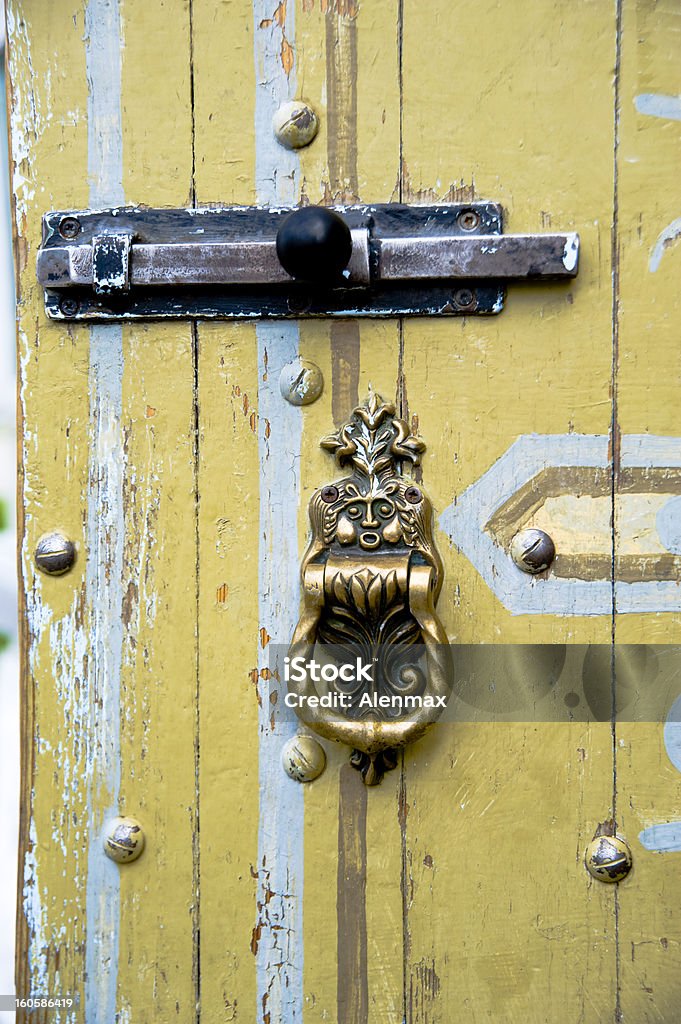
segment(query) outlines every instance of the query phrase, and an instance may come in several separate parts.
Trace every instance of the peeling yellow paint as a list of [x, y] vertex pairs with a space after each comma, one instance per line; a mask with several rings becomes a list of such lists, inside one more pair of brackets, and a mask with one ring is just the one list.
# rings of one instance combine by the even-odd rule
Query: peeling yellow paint
[[[466, 7], [326, 0], [275, 0], [254, 23], [251, 5], [124, 0], [122, 74], [123, 180], [126, 201], [156, 206], [256, 201], [254, 32], [277, 28], [272, 57], [320, 115], [319, 136], [300, 155], [300, 195], [308, 201], [502, 202], [507, 230], [579, 229], [585, 259], [572, 285], [513, 288], [500, 318], [301, 323], [299, 347], [324, 373], [325, 392], [302, 414], [297, 548], [306, 546], [308, 495], [330, 471], [318, 441], [370, 387], [391, 395], [427, 445], [422, 479], [439, 513], [472, 484], [523, 434], [610, 434], [613, 415], [613, 306], [617, 312], [614, 464], [592, 490], [548, 498], [527, 511], [528, 523], [550, 529], [564, 558], [579, 550], [612, 563], [611, 514], [615, 513], [615, 563], [665, 554], [652, 526], [673, 485], [634, 495], [620, 472], [614, 503], [610, 491], [621, 433], [680, 436], [677, 250], [670, 249], [652, 276], [647, 261], [660, 232], [677, 217], [678, 134], [653, 121], [643, 129], [633, 99], [642, 92], [678, 93], [678, 12], [670, 5], [624, 1], [619, 76], [618, 210], [613, 209], [615, 10], [540, 2], [533, 11], [531, 39], [516, 6], [487, 1]], [[371, 794], [356, 791], [343, 748], [329, 747], [326, 772], [304, 791], [303, 1024], [434, 1024], [452, 1019], [582, 1019], [585, 1009], [601, 1019], [672, 1019], [677, 1007], [681, 921], [674, 908], [681, 867], [674, 858], [634, 847], [634, 875], [614, 894], [587, 880], [580, 856], [596, 825], [614, 812], [629, 832], [679, 815], [681, 778], [665, 753], [660, 724], [617, 725], [617, 794], [614, 790], [611, 724], [477, 723], [436, 728]], [[258, 860], [258, 708], [274, 716], [269, 669], [255, 666], [272, 639], [259, 616], [260, 567], [261, 442], [281, 439], [281, 422], [259, 410], [259, 372], [253, 324], [175, 324], [125, 326], [123, 392], [125, 571], [122, 583], [121, 808], [144, 822], [149, 848], [121, 874], [117, 1012], [123, 1022], [193, 1017], [200, 986], [202, 1021], [276, 1021], [256, 996], [256, 967], [278, 898]], [[87, 391], [89, 328], [47, 323], [33, 269], [44, 209], [89, 205], [83, 0], [60, 5], [9, 0], [8, 35], [18, 272], [22, 500], [24, 811], [22, 843], [26, 884], [20, 921], [18, 980], [84, 997], [86, 923], [71, 908], [83, 905], [87, 882], [85, 818], [92, 632], [86, 597], [83, 535], [92, 442]], [[452, 640], [471, 643], [609, 643], [613, 627], [620, 641], [674, 643], [680, 615], [514, 616], [504, 609], [467, 559], [441, 537], [447, 579], [439, 608]], [[37, 535], [57, 521], [79, 544], [75, 570], [59, 580], [36, 576], [30, 558]], [[619, 295], [613, 304], [611, 226], [617, 220]]]

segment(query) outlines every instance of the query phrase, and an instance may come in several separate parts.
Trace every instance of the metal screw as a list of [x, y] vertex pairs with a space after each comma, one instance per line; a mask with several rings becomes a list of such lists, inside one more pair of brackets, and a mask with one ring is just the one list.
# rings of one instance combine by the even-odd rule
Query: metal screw
[[36, 566], [44, 573], [48, 575], [59, 576], [64, 574], [73, 566], [75, 559], [75, 545], [67, 536], [59, 531], [53, 531], [42, 535], [38, 540], [34, 554]]
[[617, 883], [626, 877], [632, 868], [633, 860], [631, 850], [626, 842], [617, 835], [597, 835], [587, 846], [585, 853], [585, 865], [590, 874], [599, 881], [610, 883]]
[[77, 218], [70, 216], [62, 218], [59, 225], [59, 232], [64, 239], [74, 239], [81, 232], [81, 225]]
[[330, 504], [334, 502], [338, 499], [339, 493], [338, 488], [333, 485], [329, 485], [322, 488], [320, 495], [323, 501]]
[[80, 304], [76, 299], [65, 297], [60, 301], [60, 310], [63, 315], [70, 318], [75, 316], [78, 312]]
[[280, 390], [283, 397], [294, 406], [302, 406], [311, 404], [319, 398], [322, 393], [324, 384], [322, 371], [315, 363], [301, 359], [297, 359], [283, 367], [280, 377]]
[[308, 293], [304, 292], [291, 294], [287, 297], [288, 311], [294, 315], [301, 315], [309, 311], [312, 301]]
[[326, 756], [323, 746], [314, 738], [306, 734], [302, 734], [294, 737], [287, 742], [282, 750], [282, 765], [287, 775], [294, 780], [300, 782], [309, 782], [319, 777], [326, 766]]
[[480, 225], [480, 215], [474, 210], [464, 210], [459, 214], [457, 219], [460, 228], [465, 231], [473, 231]]
[[519, 531], [511, 541], [510, 552], [512, 559], [519, 568], [528, 573], [535, 575], [548, 569], [555, 557], [555, 546], [551, 537], [542, 530], [529, 528]]
[[129, 817], [118, 817], [113, 819], [107, 824], [104, 841], [104, 849], [107, 856], [118, 863], [129, 863], [137, 859], [144, 850], [145, 842], [145, 835], [141, 825], [136, 819]]
[[404, 496], [407, 501], [413, 504], [421, 502], [423, 496], [421, 491], [415, 486], [410, 486], [404, 491]]
[[467, 310], [473, 310], [477, 305], [477, 299], [475, 293], [470, 289], [464, 288], [456, 291], [453, 297], [455, 305], [460, 309]]
[[318, 131], [319, 121], [315, 112], [310, 106], [300, 100], [284, 102], [275, 113], [272, 122], [274, 133], [278, 142], [287, 149], [298, 149], [306, 146], [313, 141]]

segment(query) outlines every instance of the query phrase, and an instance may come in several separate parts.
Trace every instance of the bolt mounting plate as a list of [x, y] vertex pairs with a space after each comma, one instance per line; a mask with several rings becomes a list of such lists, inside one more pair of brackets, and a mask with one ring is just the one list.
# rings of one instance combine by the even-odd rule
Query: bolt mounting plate
[[420, 205], [391, 204], [334, 208], [345, 218], [353, 237], [353, 253], [347, 270], [335, 286], [306, 284], [290, 278], [276, 257], [276, 234], [290, 208], [243, 207], [176, 209], [121, 208], [102, 211], [53, 211], [43, 217], [43, 243], [38, 255], [38, 279], [45, 289], [46, 314], [57, 320], [101, 322], [110, 320], [187, 318], [228, 319], [420, 315], [465, 315], [498, 313], [504, 304], [504, 278], [571, 277], [576, 273], [578, 240], [575, 234], [502, 235], [502, 209], [495, 203]]

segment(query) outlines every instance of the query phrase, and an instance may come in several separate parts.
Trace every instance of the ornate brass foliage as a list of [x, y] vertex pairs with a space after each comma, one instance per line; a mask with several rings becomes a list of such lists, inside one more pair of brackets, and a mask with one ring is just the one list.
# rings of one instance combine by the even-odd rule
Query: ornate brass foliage
[[[433, 609], [442, 585], [442, 565], [432, 535], [432, 506], [422, 491], [400, 472], [402, 463], [418, 464], [424, 444], [377, 394], [371, 394], [365, 404], [355, 409], [347, 423], [320, 442], [350, 474], [338, 481], [322, 486], [313, 494], [309, 508], [312, 536], [302, 561], [303, 609], [290, 649], [290, 659], [303, 658], [306, 664], [325, 654], [327, 660], [370, 667], [365, 671], [334, 679], [318, 690], [308, 671], [303, 680], [289, 681], [289, 692], [297, 697], [296, 710], [301, 720], [321, 734], [354, 746], [353, 764], [361, 770], [368, 785], [380, 781], [383, 771], [397, 763], [394, 749], [420, 736], [435, 717], [434, 706], [446, 700], [451, 688], [446, 634]], [[322, 706], [319, 699], [331, 691], [344, 703]]]

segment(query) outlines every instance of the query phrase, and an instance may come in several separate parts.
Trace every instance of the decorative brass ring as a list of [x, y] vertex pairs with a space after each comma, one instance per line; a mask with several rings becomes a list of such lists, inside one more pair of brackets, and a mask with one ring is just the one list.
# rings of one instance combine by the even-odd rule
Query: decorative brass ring
[[[353, 687], [353, 710], [345, 716], [335, 707], [321, 706], [318, 699], [322, 694], [308, 672], [288, 681], [288, 691], [296, 697], [295, 711], [304, 723], [321, 735], [354, 747], [353, 764], [361, 770], [366, 784], [379, 783], [384, 771], [396, 764], [395, 749], [420, 737], [437, 715], [432, 708], [447, 702], [452, 682], [447, 635], [434, 610], [443, 579], [442, 564], [432, 537], [432, 507], [427, 497], [397, 470], [403, 460], [417, 465], [424, 445], [395, 414], [395, 408], [373, 393], [364, 405], [355, 409], [347, 423], [335, 434], [323, 439], [321, 445], [335, 454], [340, 466], [351, 465], [351, 475], [315, 490], [309, 505], [312, 538], [302, 561], [303, 608], [289, 651], [289, 662], [310, 665], [321, 643], [340, 653], [361, 650], [378, 668], [370, 683]], [[356, 709], [361, 699], [374, 701], [379, 691], [410, 706], [395, 715], [379, 706], [359, 715]], [[423, 668], [408, 660], [410, 652], [421, 652]], [[343, 686], [334, 685], [333, 692], [343, 692]]]

